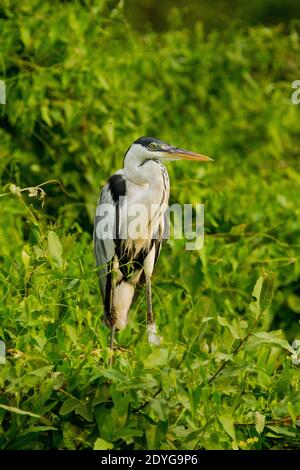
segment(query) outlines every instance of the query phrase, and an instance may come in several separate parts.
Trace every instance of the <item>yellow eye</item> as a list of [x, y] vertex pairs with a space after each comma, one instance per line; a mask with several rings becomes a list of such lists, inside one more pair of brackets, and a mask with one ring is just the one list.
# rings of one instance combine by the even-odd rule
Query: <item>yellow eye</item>
[[151, 142], [148, 147], [151, 149], [157, 149], [158, 147], [157, 143], [153, 142]]

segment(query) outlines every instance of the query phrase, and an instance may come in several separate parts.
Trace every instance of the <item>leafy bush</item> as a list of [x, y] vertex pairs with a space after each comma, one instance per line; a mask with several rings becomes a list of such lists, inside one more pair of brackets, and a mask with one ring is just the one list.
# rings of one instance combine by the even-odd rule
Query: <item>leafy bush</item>
[[[193, 29], [137, 36], [123, 18], [122, 7], [107, 1], [74, 2], [49, 4], [36, 0], [21, 4], [13, 0], [5, 0], [0, 11], [0, 51], [7, 91], [7, 105], [1, 109], [0, 193], [0, 336], [7, 348], [7, 363], [0, 366], [0, 447], [4, 449], [81, 448], [215, 449], [299, 447], [299, 369], [291, 360], [291, 342], [299, 336], [300, 291], [299, 158], [299, 108], [291, 103], [291, 82], [299, 77], [300, 53], [298, 30], [293, 26], [287, 35], [279, 28], [258, 27], [242, 31], [232, 28], [222, 33], [212, 32], [205, 38], [200, 23]], [[205, 247], [202, 251], [185, 252], [184, 241], [170, 240], [165, 244], [154, 278], [155, 311], [164, 341], [161, 348], [150, 347], [145, 338], [145, 300], [142, 294], [132, 310], [130, 327], [118, 335], [119, 349], [112, 369], [108, 360], [108, 330], [102, 324], [102, 312], [92, 252], [91, 225], [99, 190], [111, 172], [120, 167], [126, 149], [139, 135], [154, 135], [183, 147], [198, 150], [215, 158], [214, 164], [204, 166], [175, 163], [168, 165], [172, 184], [171, 202], [205, 202]]]

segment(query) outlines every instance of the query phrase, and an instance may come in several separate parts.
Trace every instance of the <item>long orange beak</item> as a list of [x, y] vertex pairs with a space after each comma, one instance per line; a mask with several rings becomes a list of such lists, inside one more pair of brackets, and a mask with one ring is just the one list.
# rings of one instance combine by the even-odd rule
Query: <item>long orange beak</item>
[[187, 160], [200, 161], [213, 161], [213, 159], [209, 157], [193, 152], [181, 149], [174, 149], [171, 153], [172, 157], [175, 157], [175, 159]]

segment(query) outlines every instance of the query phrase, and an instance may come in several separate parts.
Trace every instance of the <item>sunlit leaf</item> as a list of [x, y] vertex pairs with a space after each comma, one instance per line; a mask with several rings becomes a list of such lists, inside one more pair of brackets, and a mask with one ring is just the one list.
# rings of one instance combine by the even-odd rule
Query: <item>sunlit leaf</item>
[[94, 444], [94, 450], [109, 450], [114, 448], [113, 444], [108, 442], [101, 438], [97, 438]]
[[62, 256], [63, 252], [62, 246], [58, 236], [55, 232], [51, 231], [49, 231], [48, 236], [48, 246], [49, 256], [50, 260], [54, 262], [59, 268], [62, 268], [63, 264], [63, 260]]

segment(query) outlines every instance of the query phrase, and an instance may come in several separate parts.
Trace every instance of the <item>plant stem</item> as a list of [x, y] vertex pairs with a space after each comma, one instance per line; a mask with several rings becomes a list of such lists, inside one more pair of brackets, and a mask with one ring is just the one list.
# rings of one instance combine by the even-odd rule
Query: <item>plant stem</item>
[[[244, 338], [241, 339], [239, 343], [234, 350], [232, 354], [233, 355], [235, 355], [241, 348], [243, 344], [247, 341], [249, 337], [253, 332], [253, 331], [259, 322], [264, 312], [264, 309], [258, 316], [252, 326], [244, 337]], [[209, 385], [220, 373], [225, 367], [228, 364], [229, 360], [225, 360], [213, 375], [208, 381]]]

